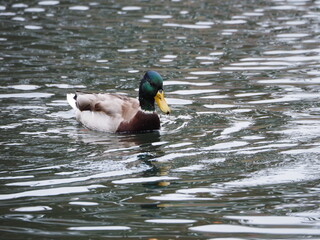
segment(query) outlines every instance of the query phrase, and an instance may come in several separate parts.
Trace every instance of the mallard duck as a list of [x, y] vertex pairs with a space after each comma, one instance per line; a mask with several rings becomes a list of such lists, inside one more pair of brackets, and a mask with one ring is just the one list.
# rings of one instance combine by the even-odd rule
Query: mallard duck
[[163, 79], [156, 71], [147, 71], [140, 82], [138, 99], [130, 98], [123, 95], [104, 93], [89, 93], [77, 91], [74, 93], [67, 94], [67, 100], [70, 105], [76, 112], [76, 119], [86, 127], [93, 130], [109, 132], [139, 132], [156, 130], [160, 129], [160, 120], [155, 110], [154, 102], [156, 102], [162, 112], [169, 114], [171, 110], [167, 104], [164, 97], [163, 84]]

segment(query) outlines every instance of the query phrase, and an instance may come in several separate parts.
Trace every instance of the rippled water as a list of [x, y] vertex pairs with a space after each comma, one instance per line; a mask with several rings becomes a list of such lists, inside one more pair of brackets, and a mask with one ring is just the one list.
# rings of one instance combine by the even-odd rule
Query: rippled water
[[[303, 0], [241, 1], [90, 1], [8, 1], [0, 4], [0, 56], [1, 164], [0, 177], [1, 235], [3, 239], [126, 239], [320, 239], [320, 213], [319, 204], [320, 182], [320, 117], [319, 93], [320, 39], [320, 1]], [[113, 92], [136, 96], [139, 81], [145, 70], [157, 70], [165, 78], [165, 91], [173, 113], [169, 116], [161, 116], [162, 128], [159, 132], [133, 135], [118, 135], [87, 130], [77, 123], [65, 97], [66, 93], [79, 89]]]

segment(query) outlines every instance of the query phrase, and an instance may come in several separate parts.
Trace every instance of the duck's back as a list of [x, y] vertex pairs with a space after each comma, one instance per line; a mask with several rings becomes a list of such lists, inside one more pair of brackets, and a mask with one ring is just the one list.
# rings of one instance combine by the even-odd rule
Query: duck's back
[[76, 112], [76, 119], [88, 128], [95, 130], [101, 131], [112, 132], [116, 132], [122, 122], [130, 122], [140, 110], [140, 106], [137, 99], [129, 98], [125, 96], [113, 94], [90, 93], [78, 92], [74, 93], [76, 94], [68, 94], [67, 99], [69, 103]]

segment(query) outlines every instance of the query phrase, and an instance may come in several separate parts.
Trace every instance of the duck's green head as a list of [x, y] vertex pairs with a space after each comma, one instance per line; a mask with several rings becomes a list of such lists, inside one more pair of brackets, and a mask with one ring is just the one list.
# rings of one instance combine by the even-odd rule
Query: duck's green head
[[150, 111], [154, 111], [155, 109], [154, 104], [155, 100], [161, 111], [167, 114], [169, 114], [171, 110], [168, 106], [164, 97], [163, 84], [163, 80], [162, 78], [157, 72], [153, 71], [147, 71], [144, 76], [140, 83], [139, 92], [139, 97], [140, 105], [143, 110]]

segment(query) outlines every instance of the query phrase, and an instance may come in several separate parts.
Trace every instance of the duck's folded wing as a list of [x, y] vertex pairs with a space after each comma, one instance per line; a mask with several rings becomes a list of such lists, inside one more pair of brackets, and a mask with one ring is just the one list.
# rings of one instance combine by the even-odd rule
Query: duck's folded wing
[[76, 93], [67, 97], [68, 101], [71, 106], [76, 109], [76, 116], [77, 120], [81, 122], [89, 128], [104, 131], [115, 131], [122, 121], [130, 121], [139, 110], [140, 109], [138, 99], [129, 98], [125, 96], [112, 94], [101, 94], [77, 92]]
[[91, 93], [85, 93], [77, 92], [74, 98], [75, 98], [77, 108], [81, 111], [103, 112], [107, 115], [115, 117], [119, 114], [125, 119], [129, 118], [137, 112], [139, 108], [138, 100], [124, 96], [115, 94], [107, 94], [97, 93], [99, 94]]

